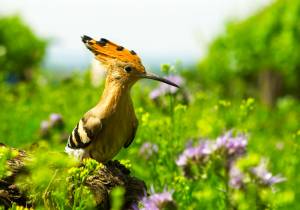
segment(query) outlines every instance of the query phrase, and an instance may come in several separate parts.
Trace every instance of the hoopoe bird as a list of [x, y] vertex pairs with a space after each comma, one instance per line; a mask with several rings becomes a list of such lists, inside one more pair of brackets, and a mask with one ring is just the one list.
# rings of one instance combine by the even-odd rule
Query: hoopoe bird
[[138, 125], [138, 121], [134, 109], [130, 93], [131, 87], [140, 79], [145, 78], [155, 80], [166, 83], [173, 86], [178, 87], [175, 83], [158, 76], [152, 73], [147, 72], [140, 59], [133, 50], [129, 51], [123, 47], [103, 38], [98, 41], [84, 35], [82, 41], [90, 51], [92, 51], [96, 59], [104, 65], [106, 70], [106, 78], [104, 91], [99, 102], [91, 109], [85, 113], [79, 121], [69, 137], [66, 148], [66, 152], [81, 160], [85, 158], [92, 158], [100, 162], [105, 162], [112, 159], [121, 149], [129, 147], [135, 137]]

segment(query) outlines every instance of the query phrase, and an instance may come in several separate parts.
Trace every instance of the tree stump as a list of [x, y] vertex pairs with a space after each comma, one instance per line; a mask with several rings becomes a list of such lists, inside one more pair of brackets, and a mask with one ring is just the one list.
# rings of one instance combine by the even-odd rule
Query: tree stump
[[[7, 208], [11, 207], [13, 203], [15, 203], [21, 206], [24, 206], [31, 207], [31, 203], [25, 194], [26, 193], [22, 193], [14, 183], [16, 178], [18, 175], [26, 173], [26, 170], [24, 165], [24, 161], [27, 156], [24, 150], [18, 150], [18, 155], [12, 159], [11, 159], [7, 161], [7, 165], [10, 170], [12, 174], [1, 179], [0, 180], [0, 206], [5, 206], [3, 207]], [[4, 145], [0, 145], [0, 147], [5, 147]], [[14, 150], [16, 149], [11, 149]]]
[[[114, 160], [115, 161], [110, 161], [104, 164], [95, 174], [88, 176], [83, 184], [88, 187], [93, 194], [97, 205], [97, 209], [110, 209], [110, 194], [113, 189], [118, 186], [125, 188], [124, 201], [122, 209], [132, 209], [132, 206], [138, 202], [142, 197], [146, 195], [146, 187], [144, 182], [130, 175], [130, 170], [128, 169], [118, 161]], [[29, 173], [26, 169], [25, 163], [25, 159], [29, 158], [26, 152], [22, 150], [17, 150], [19, 155], [7, 161], [7, 165], [10, 170], [12, 174], [1, 179], [0, 180], [0, 206], [4, 206], [7, 210], [14, 203], [20, 206], [29, 207], [35, 206], [33, 202], [29, 200], [25, 193], [20, 190], [14, 183], [16, 179], [20, 174], [25, 175]]]

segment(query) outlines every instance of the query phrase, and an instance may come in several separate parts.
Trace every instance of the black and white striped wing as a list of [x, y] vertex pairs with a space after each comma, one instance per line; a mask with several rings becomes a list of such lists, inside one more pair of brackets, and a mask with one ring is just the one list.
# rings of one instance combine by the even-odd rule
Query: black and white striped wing
[[85, 117], [81, 119], [73, 130], [70, 136], [69, 137], [67, 146], [72, 149], [79, 149], [87, 147], [96, 137], [97, 135], [100, 131], [102, 127], [102, 124], [100, 119], [96, 117], [89, 117], [85, 118]]

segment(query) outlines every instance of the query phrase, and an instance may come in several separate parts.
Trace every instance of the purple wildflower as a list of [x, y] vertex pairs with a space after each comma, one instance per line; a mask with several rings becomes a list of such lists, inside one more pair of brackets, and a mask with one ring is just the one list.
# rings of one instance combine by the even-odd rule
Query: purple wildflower
[[51, 125], [50, 124], [48, 121], [44, 120], [40, 123], [40, 130], [41, 136], [47, 136], [49, 134]]
[[[160, 83], [159, 87], [155, 89], [150, 93], [149, 97], [153, 100], [157, 99], [159, 97], [168, 93], [173, 94], [175, 94], [178, 90], [178, 88], [174, 87], [164, 83]], [[165, 78], [175, 83], [180, 86], [180, 84], [181, 86], [184, 82], [183, 78], [177, 75], [170, 75], [166, 77]]]
[[61, 115], [57, 113], [51, 113], [49, 117], [49, 120], [52, 127], [54, 127], [58, 126], [58, 127], [63, 125], [63, 119]]
[[155, 144], [153, 144], [149, 142], [145, 142], [141, 147], [139, 151], [139, 155], [145, 158], [146, 159], [148, 159], [153, 155], [157, 153], [158, 153], [158, 146]]
[[166, 192], [153, 194], [148, 197], [144, 197], [142, 200], [142, 202], [143, 208], [140, 209], [145, 210], [159, 210], [163, 209], [167, 207], [173, 207], [170, 209], [176, 209], [176, 206], [174, 201], [173, 200], [172, 195], [170, 192], [164, 191]]
[[131, 210], [139, 210], [138, 204], [137, 203], [133, 203], [130, 207]]
[[176, 162], [177, 165], [180, 166], [185, 166], [189, 164], [189, 162], [201, 162], [205, 161], [207, 156], [213, 152], [212, 146], [210, 141], [201, 141], [199, 145], [195, 147], [191, 147], [191, 146], [185, 149], [184, 151], [179, 157]]
[[160, 96], [164, 94], [162, 90], [159, 88], [157, 88], [152, 91], [151, 92], [149, 96], [152, 100], [154, 100], [158, 98]]
[[286, 178], [285, 178], [280, 175], [272, 175], [272, 173], [267, 170], [267, 161], [266, 159], [262, 159], [259, 165], [251, 169], [251, 173], [255, 176], [259, 183], [260, 184], [264, 186], [270, 186], [274, 184], [280, 183], [286, 181]]
[[243, 187], [244, 183], [244, 175], [237, 167], [232, 164], [231, 165], [229, 173], [229, 184], [232, 188], [237, 189], [241, 189]]
[[221, 150], [225, 150], [226, 153], [231, 157], [236, 157], [244, 154], [246, 150], [246, 147], [248, 142], [246, 136], [241, 134], [234, 137], [231, 131], [230, 131], [219, 137], [216, 141], [216, 148]]
[[198, 146], [194, 147], [190, 146], [186, 148], [176, 161], [176, 164], [181, 167], [182, 167], [184, 174], [187, 178], [193, 178], [192, 166], [194, 166], [191, 164], [197, 164], [195, 165], [202, 166], [200, 165], [206, 163], [209, 159], [209, 155], [214, 151], [213, 147], [212, 142], [208, 141], [201, 141]]

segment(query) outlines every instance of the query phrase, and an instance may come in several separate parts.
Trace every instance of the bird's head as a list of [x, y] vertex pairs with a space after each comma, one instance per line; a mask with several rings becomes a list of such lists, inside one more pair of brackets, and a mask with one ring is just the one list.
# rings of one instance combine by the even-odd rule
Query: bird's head
[[133, 50], [129, 50], [106, 39], [102, 38], [98, 41], [95, 40], [85, 35], [82, 36], [82, 40], [88, 49], [93, 52], [97, 60], [106, 66], [107, 72], [108, 77], [112, 80], [117, 81], [125, 85], [131, 86], [138, 80], [144, 78], [160, 81], [176, 87], [180, 87], [178, 85], [164, 78], [158, 76], [152, 73], [146, 71], [141, 61], [141, 60]]

